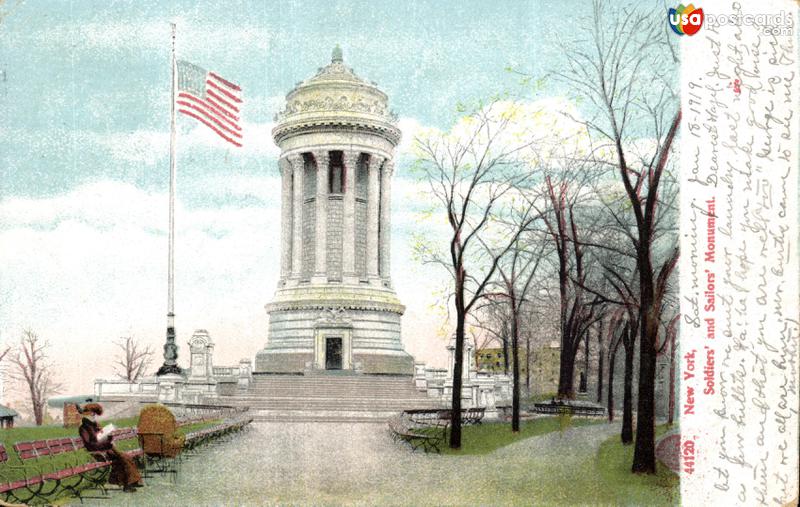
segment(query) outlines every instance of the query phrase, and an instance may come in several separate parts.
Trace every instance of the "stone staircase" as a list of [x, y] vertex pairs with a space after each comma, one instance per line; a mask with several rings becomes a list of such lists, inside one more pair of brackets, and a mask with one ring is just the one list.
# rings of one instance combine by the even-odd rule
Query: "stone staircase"
[[304, 375], [254, 375], [249, 390], [230, 399], [239, 406], [248, 406], [256, 421], [315, 421], [382, 422], [404, 409], [439, 408], [440, 403], [417, 391], [410, 376], [390, 376], [354, 374], [346, 372], [318, 372]]

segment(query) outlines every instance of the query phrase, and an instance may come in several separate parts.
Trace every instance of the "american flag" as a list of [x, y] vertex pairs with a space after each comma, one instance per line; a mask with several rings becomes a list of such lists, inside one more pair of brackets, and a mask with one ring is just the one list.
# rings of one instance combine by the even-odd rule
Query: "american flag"
[[235, 84], [214, 73], [188, 62], [179, 60], [177, 64], [177, 70], [178, 82], [176, 104], [178, 111], [199, 121], [208, 127], [225, 140], [237, 147], [242, 147], [242, 133], [240, 125], [241, 88]]

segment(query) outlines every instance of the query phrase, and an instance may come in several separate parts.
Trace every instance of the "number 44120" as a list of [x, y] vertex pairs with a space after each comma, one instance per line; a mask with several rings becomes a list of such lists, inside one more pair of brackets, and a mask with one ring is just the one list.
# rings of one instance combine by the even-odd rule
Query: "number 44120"
[[681, 455], [683, 466], [683, 471], [687, 474], [691, 475], [694, 471], [695, 461], [695, 447], [694, 438], [686, 439], [681, 443]]

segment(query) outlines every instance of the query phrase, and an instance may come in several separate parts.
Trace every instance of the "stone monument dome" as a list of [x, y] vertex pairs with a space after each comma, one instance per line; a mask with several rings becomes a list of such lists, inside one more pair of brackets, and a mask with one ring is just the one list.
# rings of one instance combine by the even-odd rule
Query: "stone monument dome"
[[344, 64], [342, 50], [337, 46], [333, 51], [331, 63], [325, 67], [319, 69], [316, 75], [299, 83], [286, 97], [286, 107], [275, 118], [278, 123], [272, 132], [276, 143], [280, 146], [295, 135], [312, 128], [317, 130], [321, 127], [346, 126], [358, 131], [367, 131], [385, 138], [387, 143], [396, 146], [400, 138], [400, 132], [396, 125], [396, 116], [388, 110], [388, 96], [379, 89], [376, 84], [367, 82], [356, 75], [353, 70]]
[[281, 152], [279, 163], [282, 181], [281, 232], [281, 276], [273, 301], [265, 306], [270, 317], [268, 344], [257, 354], [255, 371], [263, 373], [295, 373], [316, 370], [351, 370], [364, 373], [412, 374], [413, 358], [404, 351], [400, 337], [400, 319], [404, 309], [392, 289], [390, 269], [391, 190], [394, 150], [400, 139], [395, 116], [388, 110], [388, 96], [375, 85], [357, 76], [344, 62], [342, 50], [337, 46], [333, 51], [330, 64], [296, 86], [286, 97], [286, 108], [277, 115], [272, 135]]

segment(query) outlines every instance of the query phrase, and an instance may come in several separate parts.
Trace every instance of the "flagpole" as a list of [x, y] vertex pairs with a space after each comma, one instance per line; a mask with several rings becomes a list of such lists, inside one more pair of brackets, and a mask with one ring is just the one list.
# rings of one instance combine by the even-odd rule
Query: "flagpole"
[[171, 62], [171, 93], [170, 116], [170, 173], [169, 196], [169, 221], [168, 244], [168, 283], [167, 322], [166, 341], [164, 347], [164, 362], [158, 371], [156, 375], [175, 374], [182, 374], [181, 370], [177, 365], [177, 346], [175, 342], [174, 303], [174, 239], [175, 233], [174, 226], [176, 179], [176, 94], [177, 90], [176, 53], [176, 24], [171, 22], [171, 39], [172, 43]]
[[174, 328], [174, 215], [176, 176], [176, 112], [175, 108], [176, 100], [176, 25], [172, 22], [171, 27], [172, 54], [171, 52], [171, 87], [170, 122], [170, 176], [169, 199], [169, 231], [168, 288], [168, 328]]

